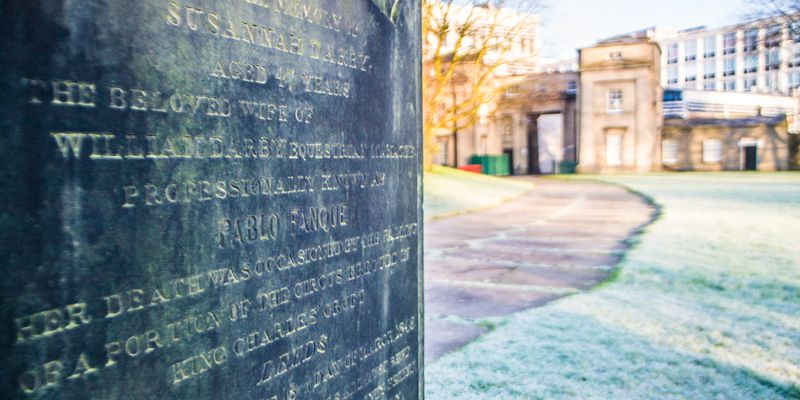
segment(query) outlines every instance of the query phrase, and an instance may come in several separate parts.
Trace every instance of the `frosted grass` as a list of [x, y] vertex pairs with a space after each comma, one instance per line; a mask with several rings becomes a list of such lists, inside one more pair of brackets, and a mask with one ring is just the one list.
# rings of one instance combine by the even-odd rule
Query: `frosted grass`
[[800, 174], [666, 174], [642, 176], [604, 177], [600, 179], [623, 184], [649, 196], [662, 206], [662, 217], [648, 228], [622, 262], [617, 280], [596, 290], [566, 298], [543, 307], [518, 313], [497, 321], [497, 329], [464, 348], [426, 367], [426, 397], [435, 399], [800, 399]]
[[428, 220], [469, 211], [496, 206], [507, 200], [520, 196], [532, 189], [534, 185], [528, 181], [496, 177], [458, 170], [436, 165], [432, 171], [426, 173], [424, 179], [424, 205], [425, 219]]

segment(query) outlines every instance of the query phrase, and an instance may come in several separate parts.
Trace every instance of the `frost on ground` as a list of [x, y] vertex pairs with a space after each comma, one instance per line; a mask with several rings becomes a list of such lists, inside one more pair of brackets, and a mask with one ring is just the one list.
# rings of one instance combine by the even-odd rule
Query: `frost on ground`
[[621, 264], [617, 280], [596, 290], [507, 317], [498, 324], [496, 329], [463, 349], [425, 367], [427, 399], [449, 399], [800, 399], [800, 174], [727, 174], [721, 173], [602, 177], [608, 181], [620, 183], [651, 197], [662, 206], [662, 217], [647, 229]]
[[430, 172], [426, 172], [424, 179], [424, 212], [426, 220], [459, 213], [467, 211], [496, 206], [507, 200], [517, 197], [531, 190], [533, 186], [529, 181], [525, 181], [484, 175], [436, 165]]

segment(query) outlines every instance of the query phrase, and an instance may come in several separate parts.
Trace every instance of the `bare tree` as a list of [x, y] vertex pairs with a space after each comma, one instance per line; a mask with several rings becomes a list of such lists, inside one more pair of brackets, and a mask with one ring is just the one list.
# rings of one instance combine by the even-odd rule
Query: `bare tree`
[[791, 34], [795, 35], [800, 34], [800, 0], [758, 0], [750, 4], [745, 15], [744, 19], [751, 21], [763, 19], [773, 19], [786, 24]]
[[518, 1], [502, 0], [485, 1], [479, 4], [452, 0], [423, 0], [423, 63], [424, 157], [426, 171], [431, 168], [438, 146], [435, 134], [444, 130], [456, 132], [470, 126], [488, 113], [495, 95], [503, 90], [505, 83], [498, 72], [515, 61], [514, 49], [533, 44], [522, 41], [523, 34], [528, 33], [538, 25], [538, 20], [534, 13], [542, 8], [540, 0], [522, 0]]

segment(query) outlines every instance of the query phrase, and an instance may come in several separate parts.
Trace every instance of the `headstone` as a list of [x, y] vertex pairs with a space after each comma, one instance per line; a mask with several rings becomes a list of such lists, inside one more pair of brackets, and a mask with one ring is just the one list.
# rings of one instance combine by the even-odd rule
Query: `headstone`
[[420, 399], [421, 371], [420, 31], [419, 1], [381, 0], [8, 0], [0, 4], [0, 163], [2, 282], [0, 312], [0, 399]]

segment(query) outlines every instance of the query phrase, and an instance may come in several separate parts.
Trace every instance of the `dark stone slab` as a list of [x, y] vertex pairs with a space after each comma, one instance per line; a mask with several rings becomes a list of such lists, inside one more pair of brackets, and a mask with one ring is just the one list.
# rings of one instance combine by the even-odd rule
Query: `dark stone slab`
[[0, 313], [0, 399], [274, 399], [419, 398], [421, 369], [420, 248], [420, 22], [418, 1], [140, 0], [8, 0], [0, 4], [4, 22], [0, 28], [0, 176], [3, 271]]

